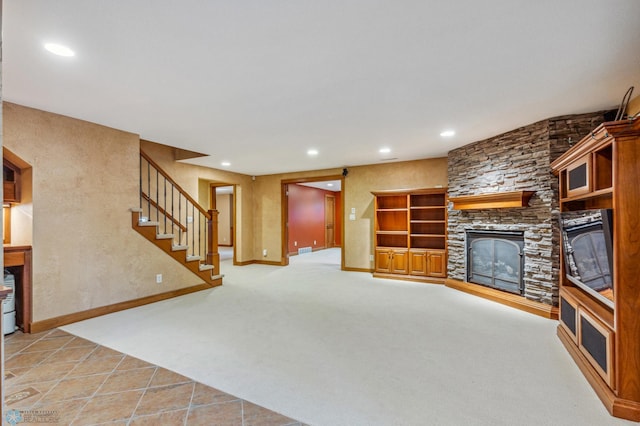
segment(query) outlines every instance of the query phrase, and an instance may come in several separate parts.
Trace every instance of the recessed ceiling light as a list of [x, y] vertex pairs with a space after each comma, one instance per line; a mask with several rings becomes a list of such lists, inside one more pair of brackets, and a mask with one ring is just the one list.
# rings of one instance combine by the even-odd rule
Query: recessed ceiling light
[[231, 165], [231, 163], [227, 161], [223, 161], [222, 163], [221, 161], [221, 165], [227, 167]]
[[314, 149], [309, 149], [307, 152], [308, 155], [310, 156], [314, 156], [318, 155], [318, 150]]
[[455, 135], [455, 131], [453, 130], [444, 130], [446, 131], [442, 131], [440, 134], [441, 137], [451, 137]]
[[390, 153], [391, 151], [391, 149], [387, 147], [384, 147], [379, 149], [379, 153], [384, 153], [382, 154]]
[[45, 43], [44, 48], [50, 52], [59, 56], [70, 57], [75, 56], [75, 52], [68, 47], [66, 46], [54, 43]]

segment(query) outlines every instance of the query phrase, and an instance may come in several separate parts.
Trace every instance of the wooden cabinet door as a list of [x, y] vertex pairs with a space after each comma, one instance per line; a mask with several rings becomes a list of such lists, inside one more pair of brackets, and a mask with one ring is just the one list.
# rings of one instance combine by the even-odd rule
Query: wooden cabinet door
[[391, 272], [391, 249], [384, 249], [376, 248], [375, 253], [375, 268], [376, 272]]
[[429, 250], [427, 253], [427, 275], [435, 277], [447, 277], [447, 271], [446, 252], [442, 250]]
[[413, 249], [409, 251], [409, 272], [411, 275], [426, 276], [427, 274], [427, 254], [426, 250], [413, 250]]
[[391, 272], [397, 274], [408, 274], [409, 261], [408, 250], [404, 249], [400, 250], [396, 249], [392, 250], [391, 257], [392, 255], [391, 262]]

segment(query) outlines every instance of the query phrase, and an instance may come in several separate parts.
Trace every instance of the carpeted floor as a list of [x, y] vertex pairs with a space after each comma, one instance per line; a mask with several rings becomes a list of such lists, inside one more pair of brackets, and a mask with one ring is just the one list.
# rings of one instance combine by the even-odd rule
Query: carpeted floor
[[220, 256], [220, 260], [223, 261], [233, 259], [234, 252], [234, 247], [230, 246], [219, 246], [218, 251]]
[[631, 423], [611, 418], [555, 335], [557, 322], [547, 320], [441, 286], [372, 278], [371, 274], [339, 271], [340, 249], [331, 249], [292, 257], [288, 268], [259, 265], [235, 267], [227, 260], [220, 267], [226, 278], [222, 287], [73, 324], [62, 328], [69, 332], [184, 375], [195, 380], [312, 425], [622, 425]]

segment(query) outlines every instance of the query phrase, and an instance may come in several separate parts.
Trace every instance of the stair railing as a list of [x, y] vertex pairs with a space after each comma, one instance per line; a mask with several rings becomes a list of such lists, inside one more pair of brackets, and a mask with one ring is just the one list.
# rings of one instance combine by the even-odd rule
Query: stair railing
[[144, 151], [140, 150], [140, 204], [142, 221], [155, 221], [158, 225], [158, 232], [168, 238], [172, 237], [174, 246], [188, 246], [187, 255], [192, 258], [199, 257], [202, 262], [209, 265], [213, 264], [218, 256], [217, 237], [217, 226], [213, 226], [217, 220], [218, 210], [206, 210], [202, 207], [156, 163], [144, 152]]

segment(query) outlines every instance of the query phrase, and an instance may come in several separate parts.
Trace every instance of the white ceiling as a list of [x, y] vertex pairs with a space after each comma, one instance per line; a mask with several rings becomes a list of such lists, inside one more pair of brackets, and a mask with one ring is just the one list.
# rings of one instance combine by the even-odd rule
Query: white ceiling
[[[3, 95], [5, 100], [82, 119], [139, 134], [145, 139], [209, 155], [189, 162], [222, 169], [221, 161], [230, 161], [229, 170], [254, 175], [349, 166], [444, 156], [453, 148], [556, 115], [616, 108], [629, 86], [640, 86], [640, 0], [382, 0], [298, 1], [276, 0], [214, 1], [124, 0], [3, 0]], [[77, 53], [73, 58], [56, 57], [43, 49], [43, 42], [65, 43]], [[456, 137], [445, 139], [438, 134], [448, 128], [456, 129]], [[306, 156], [310, 147], [319, 150], [317, 157]], [[390, 147], [390, 154], [379, 154], [380, 147]]]

